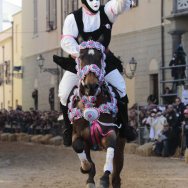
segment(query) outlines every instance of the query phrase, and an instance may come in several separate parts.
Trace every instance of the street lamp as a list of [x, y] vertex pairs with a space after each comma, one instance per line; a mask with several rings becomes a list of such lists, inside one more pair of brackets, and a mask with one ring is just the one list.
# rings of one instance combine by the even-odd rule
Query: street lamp
[[48, 72], [54, 75], [59, 75], [60, 72], [58, 68], [44, 68], [44, 62], [45, 60], [43, 56], [41, 55], [43, 54], [39, 54], [36, 59], [37, 64], [38, 62], [38, 67], [40, 68], [40, 72]]
[[132, 57], [128, 64], [129, 64], [130, 74], [128, 73], [127, 72], [125, 67], [123, 67], [123, 72], [125, 76], [129, 79], [132, 79], [135, 75], [136, 70], [137, 66], [137, 61], [133, 58], [135, 57]]
[[36, 60], [40, 69], [40, 73], [41, 72], [44, 65], [44, 62], [45, 60], [41, 54], [38, 55]]

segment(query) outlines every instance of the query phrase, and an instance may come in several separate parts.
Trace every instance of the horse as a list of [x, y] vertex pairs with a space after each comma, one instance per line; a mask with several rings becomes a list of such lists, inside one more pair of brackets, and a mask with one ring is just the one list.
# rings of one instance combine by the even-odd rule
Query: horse
[[73, 127], [72, 138], [72, 147], [79, 157], [81, 164], [80, 170], [84, 174], [88, 174], [86, 185], [87, 188], [95, 188], [95, 183], [94, 178], [96, 173], [95, 164], [92, 159], [90, 154], [91, 150], [99, 150], [106, 149], [106, 160], [104, 166], [104, 172], [100, 179], [100, 188], [109, 188], [110, 184], [110, 175], [112, 175], [112, 184], [113, 188], [121, 188], [121, 182], [120, 173], [123, 167], [124, 159], [124, 150], [126, 139], [119, 137], [118, 131], [121, 125], [118, 124], [117, 113], [118, 112], [116, 96], [112, 87], [104, 80], [105, 70], [105, 58], [104, 47], [99, 42], [87, 41], [88, 42], [83, 42], [79, 45], [80, 49], [80, 56], [76, 60], [76, 67], [79, 78], [79, 82], [77, 87], [73, 89], [72, 93], [70, 96], [68, 106], [68, 115]]

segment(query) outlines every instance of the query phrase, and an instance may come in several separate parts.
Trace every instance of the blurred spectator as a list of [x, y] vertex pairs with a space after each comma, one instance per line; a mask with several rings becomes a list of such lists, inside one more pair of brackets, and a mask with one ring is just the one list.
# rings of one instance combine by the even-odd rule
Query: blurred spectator
[[172, 95], [172, 89], [171, 91], [169, 87], [165, 87], [164, 95], [167, 95], [163, 97], [164, 101], [164, 104], [172, 104], [174, 101], [174, 96], [170, 96], [171, 93]]
[[38, 110], [38, 90], [36, 88], [32, 93], [32, 97], [34, 101], [34, 106], [35, 110]]
[[179, 132], [178, 117], [176, 116], [176, 112], [173, 106], [174, 105], [169, 104], [171, 105], [168, 105], [165, 117], [167, 118], [167, 121], [169, 125], [172, 130], [172, 142], [171, 153], [174, 153], [176, 149], [180, 143]]
[[58, 122], [59, 113], [56, 111], [51, 111], [47, 112], [47, 111], [42, 112], [33, 110], [31, 111], [22, 111], [17, 109], [15, 110], [6, 111], [4, 110], [0, 111], [0, 130], [4, 132], [14, 133], [17, 132], [22, 132], [30, 134], [49, 134], [61, 135], [61, 130], [62, 122]]
[[53, 87], [49, 89], [49, 98], [50, 110], [54, 110], [54, 104], [55, 106], [54, 101], [55, 103], [54, 96], [54, 87]]
[[174, 109], [175, 107], [176, 114], [178, 121], [179, 127], [180, 127], [182, 120], [183, 122], [184, 116], [184, 112], [185, 106], [181, 101], [180, 97], [176, 97], [175, 102]]
[[155, 139], [156, 141], [158, 139], [159, 135], [163, 129], [165, 125], [169, 124], [167, 122], [167, 121], [166, 117], [162, 114], [162, 111], [158, 109], [156, 116], [156, 123], [154, 127]]
[[167, 157], [171, 154], [170, 151], [170, 140], [171, 130], [168, 124], [164, 124], [163, 127], [163, 128], [159, 134], [158, 133], [158, 138], [155, 143], [155, 146], [154, 151], [156, 155], [160, 156]]
[[[185, 147], [188, 148], [188, 109], [185, 109], [184, 112], [184, 121], [182, 123], [182, 139], [185, 135]], [[183, 143], [183, 138], [182, 141]]]
[[137, 105], [136, 104], [132, 106], [128, 111], [128, 119], [129, 121], [128, 120], [129, 125], [135, 128], [136, 130], [138, 127], [137, 112]]
[[157, 123], [157, 115], [156, 117], [157, 110], [155, 107], [151, 112], [149, 116], [146, 121], [146, 124], [149, 125], [150, 129], [149, 133], [149, 137], [151, 141], [154, 141], [155, 137], [155, 126]]
[[186, 75], [185, 76], [185, 71], [186, 67], [185, 66], [181, 67], [175, 67], [177, 66], [186, 65], [186, 55], [181, 44], [180, 44], [177, 49], [173, 56], [172, 60], [170, 61], [169, 66], [172, 66], [172, 69], [171, 74], [174, 79], [174, 80], [178, 80], [175, 82], [174, 81], [172, 88], [174, 92], [176, 92], [177, 86], [180, 85], [184, 85], [184, 81], [178, 81], [180, 79], [185, 79]]

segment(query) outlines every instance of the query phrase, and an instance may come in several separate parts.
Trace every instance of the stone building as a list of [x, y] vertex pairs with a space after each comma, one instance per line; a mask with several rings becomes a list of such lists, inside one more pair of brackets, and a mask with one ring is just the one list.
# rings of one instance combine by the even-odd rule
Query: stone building
[[[136, 76], [131, 80], [126, 78], [127, 86], [127, 91], [131, 105], [135, 103], [146, 103], [148, 95], [153, 94], [157, 96], [160, 102], [162, 102], [160, 95], [163, 93], [163, 87], [167, 85], [171, 88], [171, 83], [166, 82], [163, 85], [161, 81], [170, 79], [170, 72], [159, 69], [168, 65], [170, 60], [175, 49], [181, 42], [186, 53], [188, 50], [188, 36], [186, 32], [188, 26], [187, 22], [188, 8], [187, 1], [179, 0], [134, 0], [135, 3], [134, 8], [120, 16], [114, 26], [112, 40], [110, 46], [115, 55], [120, 56], [128, 69], [127, 63], [134, 57], [138, 63], [137, 67]], [[59, 101], [57, 95], [58, 85], [63, 73], [53, 62], [53, 54], [63, 55], [67, 55], [60, 50], [60, 43], [63, 21], [67, 14], [80, 6], [80, 1], [76, 0], [49, 0], [43, 1], [31, 0], [23, 1], [23, 15], [22, 19], [23, 23], [23, 33], [22, 37], [24, 73], [23, 88], [23, 108], [28, 109], [34, 106], [32, 95], [33, 91], [38, 90], [38, 106], [40, 110], [46, 110], [50, 109], [48, 99], [50, 88], [54, 88], [55, 94], [55, 109], [59, 109]], [[38, 66], [39, 62], [45, 64]]]

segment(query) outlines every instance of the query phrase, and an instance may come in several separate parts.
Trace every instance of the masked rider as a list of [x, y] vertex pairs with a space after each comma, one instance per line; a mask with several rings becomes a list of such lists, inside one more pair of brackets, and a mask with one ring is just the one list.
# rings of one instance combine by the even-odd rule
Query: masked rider
[[[122, 68], [119, 64], [118, 60], [108, 48], [111, 38], [111, 32], [113, 24], [120, 13], [121, 14], [124, 10], [129, 10], [131, 4], [131, 0], [110, 0], [103, 6], [100, 5], [100, 0], [82, 0], [82, 7], [70, 14], [65, 18], [63, 29], [63, 33], [61, 41], [61, 46], [63, 50], [69, 54], [74, 58], [79, 57], [79, 41], [80, 37], [83, 41], [91, 40], [96, 41], [100, 38], [102, 43], [106, 50], [106, 73], [105, 80], [109, 83], [116, 88], [120, 96], [121, 105], [117, 107], [122, 109], [120, 109], [123, 125], [120, 131], [120, 136], [130, 141], [134, 140], [136, 136], [134, 130], [127, 126], [127, 108], [128, 98], [127, 98], [125, 81], [119, 71], [122, 71]], [[71, 145], [71, 139], [72, 127], [68, 118], [68, 114], [67, 101], [69, 95], [74, 86], [77, 85], [79, 79], [77, 75], [75, 69], [71, 71], [66, 71], [60, 83], [59, 88], [59, 95], [62, 106], [62, 110], [64, 118], [65, 125], [63, 135], [64, 145], [68, 146]], [[75, 62], [70, 60], [70, 64]], [[117, 66], [116, 61], [118, 64]]]

